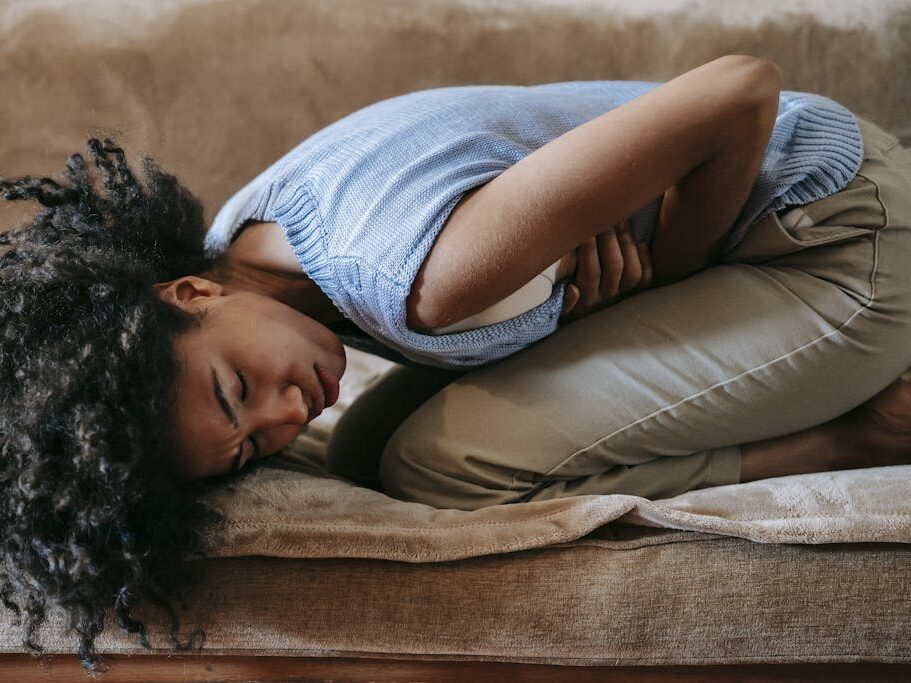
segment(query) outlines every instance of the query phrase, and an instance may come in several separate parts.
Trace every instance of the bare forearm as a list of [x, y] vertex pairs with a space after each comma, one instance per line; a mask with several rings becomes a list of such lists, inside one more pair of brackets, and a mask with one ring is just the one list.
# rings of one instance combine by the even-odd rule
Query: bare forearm
[[757, 176], [775, 121], [780, 83], [777, 69], [756, 84], [765, 90], [757, 99], [755, 109], [738, 114], [737, 119], [719, 132], [725, 141], [715, 154], [681, 179], [665, 193], [652, 246], [655, 285], [662, 285], [679, 280], [716, 262], [728, 234], [747, 199]]

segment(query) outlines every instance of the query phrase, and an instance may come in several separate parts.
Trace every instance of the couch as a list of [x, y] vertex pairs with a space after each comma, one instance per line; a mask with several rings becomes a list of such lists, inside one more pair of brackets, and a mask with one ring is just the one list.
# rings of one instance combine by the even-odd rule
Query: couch
[[[169, 659], [166, 618], [149, 605], [139, 611], [151, 627], [152, 652], [110, 623], [98, 641], [98, 651], [112, 655], [114, 679], [277, 679], [283, 676], [456, 680], [467, 678], [591, 680], [594, 675], [623, 674], [623, 680], [672, 680], [704, 680], [710, 677], [895, 680], [911, 678], [911, 466], [797, 476], [696, 491], [658, 502], [629, 496], [593, 496], [472, 511], [437, 510], [388, 498], [375, 484], [375, 463], [395, 422], [453, 378], [445, 373], [423, 372], [352, 347], [340, 401], [310, 425], [286, 454], [266, 461], [213, 493], [210, 502], [228, 515], [229, 525], [209, 532], [204, 581], [183, 610], [184, 636], [199, 625], [207, 630], [203, 649]], [[70, 153], [83, 150], [87, 133], [114, 134], [130, 153], [151, 154], [202, 198], [208, 219], [235, 190], [306, 136], [359, 107], [412, 90], [451, 85], [624, 79], [663, 81], [727, 52], [768, 56], [781, 66], [785, 89], [814, 91], [833, 98], [911, 144], [911, 5], [906, 1], [746, 0], [188, 0], [0, 0], [1, 175], [56, 173]], [[39, 633], [47, 652], [59, 654], [40, 666], [26, 654], [10, 614], [0, 617], [0, 678], [43, 681], [45, 676], [81, 676], [61, 615], [52, 616]], [[10, 227], [23, 218], [25, 207], [0, 205], [0, 227]], [[391, 422], [370, 421], [390, 395]]]

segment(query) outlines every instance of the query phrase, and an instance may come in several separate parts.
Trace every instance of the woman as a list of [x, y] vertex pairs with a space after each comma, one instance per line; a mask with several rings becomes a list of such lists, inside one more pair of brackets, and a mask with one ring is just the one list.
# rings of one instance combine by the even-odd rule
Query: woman
[[[137, 598], [146, 593], [175, 617], [169, 593], [189, 576], [179, 558], [193, 555], [205, 513], [194, 502], [204, 478], [233, 472], [288, 445], [306, 423], [335, 401], [346, 361], [343, 338], [398, 360], [463, 374], [407, 419], [385, 447], [381, 475], [394, 495], [460, 507], [624, 489], [602, 475], [617, 471], [657, 473], [660, 465], [692, 460], [694, 469], [664, 475], [664, 491], [793, 473], [906, 462], [911, 448], [911, 398], [900, 374], [911, 363], [911, 283], [902, 268], [910, 209], [906, 192], [911, 159], [892, 137], [863, 122], [864, 140], [851, 114], [825, 97], [779, 94], [778, 69], [765, 60], [731, 55], [663, 84], [581, 83], [434, 90], [377, 103], [309, 137], [227, 202], [203, 241], [202, 209], [186, 190], [147, 159], [145, 187], [134, 178], [119, 147], [90, 139], [89, 148], [103, 179], [100, 194], [81, 156], [70, 157], [63, 185], [49, 178], [3, 180], [5, 199], [37, 199], [45, 208], [28, 227], [4, 236], [2, 389], [4, 605], [21, 612], [26, 643], [51, 602], [70, 612], [88, 668], [110, 595], [119, 626], [145, 640], [144, 626], [129, 615]], [[772, 365], [765, 357], [795, 362], [787, 381], [766, 379], [721, 407], [700, 423], [698, 398], [728, 385], [713, 376], [741, 377]], [[817, 209], [834, 198], [860, 225], [831, 229]], [[797, 369], [796, 351], [813, 347], [800, 336], [816, 326], [832, 344]], [[724, 334], [707, 334], [706, 320], [732, 321], [747, 306], [769, 316], [723, 326]], [[835, 319], [848, 311], [852, 335], [834, 344]], [[782, 417], [770, 409], [775, 398], [806, 401]], [[792, 239], [784, 250], [770, 238], [786, 217]], [[725, 306], [712, 312], [678, 306], [677, 298], [701, 305], [710, 299]], [[560, 281], [543, 295], [528, 286], [538, 275]], [[617, 383], [614, 369], [640, 368], [638, 382]], [[498, 111], [511, 114], [491, 128], [478, 127]], [[843, 357], [852, 365], [836, 378], [829, 367]], [[868, 212], [870, 198], [880, 203], [882, 223]], [[640, 483], [628, 479], [626, 492], [642, 494]], [[878, 186], [857, 173], [868, 167]], [[673, 410], [686, 403], [686, 421]]]

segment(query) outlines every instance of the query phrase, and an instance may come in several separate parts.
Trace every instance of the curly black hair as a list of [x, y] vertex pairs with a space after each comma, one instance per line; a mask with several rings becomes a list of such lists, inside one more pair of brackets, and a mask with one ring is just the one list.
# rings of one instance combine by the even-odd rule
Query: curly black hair
[[77, 637], [81, 665], [94, 674], [102, 663], [94, 647], [110, 607], [120, 627], [150, 649], [145, 625], [130, 613], [143, 598], [165, 610], [170, 618], [170, 639], [175, 650], [201, 646], [205, 633], [199, 630], [181, 643], [174, 597], [185, 607], [186, 590], [198, 582], [203, 526], [220, 523], [222, 516], [199, 501], [211, 483], [179, 481], [165, 463], [164, 455], [174, 444], [172, 409], [180, 365], [174, 351], [174, 338], [198, 324], [198, 318], [160, 300], [153, 284], [210, 269], [215, 262], [203, 252], [204, 221], [201, 204], [175, 177], [162, 171], [150, 157], [143, 158], [144, 183], [135, 179], [122, 149], [109, 139], [88, 138], [88, 149], [102, 182], [78, 152], [68, 159], [61, 182], [48, 177], [0, 178], [0, 193], [7, 200], [36, 200], [42, 206], [29, 224], [0, 234], [0, 522], [4, 531], [0, 546], [0, 600], [16, 614], [25, 646], [38, 655], [44, 650], [33, 638], [52, 604], [64, 610]]

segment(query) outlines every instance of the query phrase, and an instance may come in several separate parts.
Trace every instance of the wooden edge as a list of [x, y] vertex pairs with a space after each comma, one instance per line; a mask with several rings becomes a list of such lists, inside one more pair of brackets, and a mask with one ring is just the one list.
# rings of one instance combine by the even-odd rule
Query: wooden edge
[[[435, 661], [383, 659], [208, 655], [110, 655], [105, 657], [109, 669], [97, 679], [128, 683], [174, 681], [286, 681], [293, 677], [310, 681], [367, 680], [385, 683], [408, 681], [499, 683], [505, 680], [540, 683], [558, 680], [562, 683], [583, 683], [608, 680], [613, 682], [666, 683], [685, 681], [738, 681], [745, 683], [780, 681], [837, 683], [862, 680], [871, 683], [911, 681], [911, 664], [862, 663], [773, 664], [700, 666], [620, 667], [601, 666], [583, 667], [497, 662]], [[48, 655], [43, 661], [28, 654], [0, 654], [0, 680], [21, 683], [92, 680], [73, 655]]]

